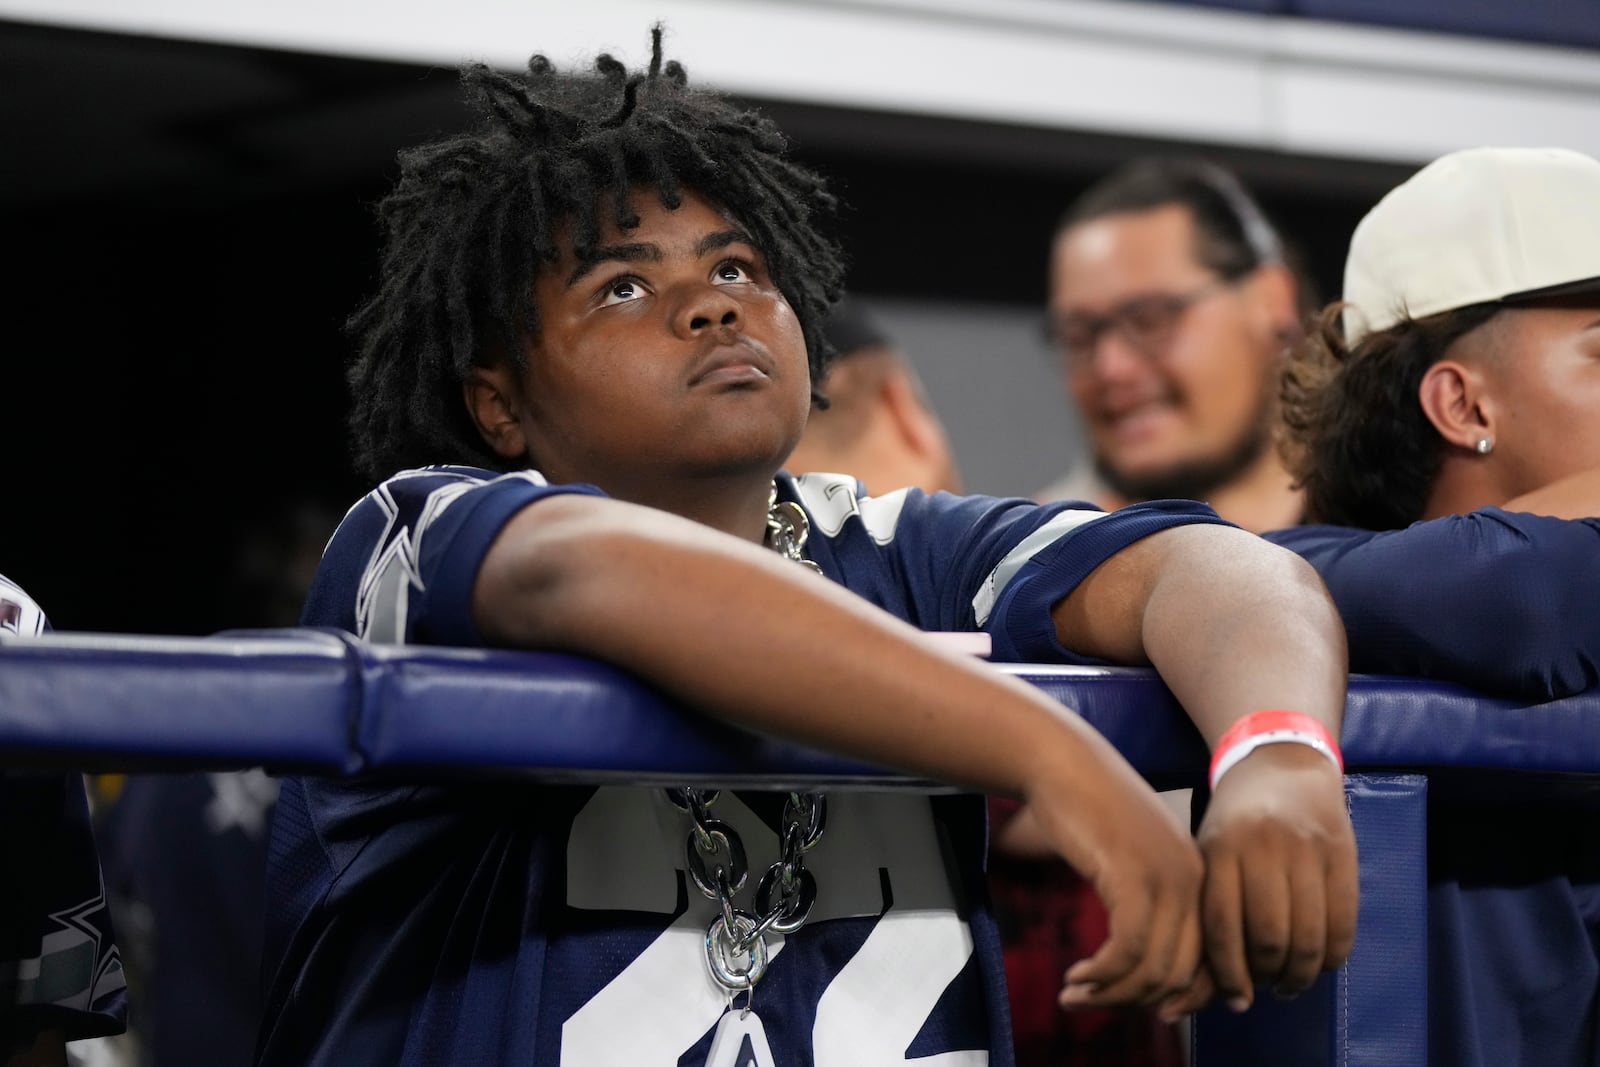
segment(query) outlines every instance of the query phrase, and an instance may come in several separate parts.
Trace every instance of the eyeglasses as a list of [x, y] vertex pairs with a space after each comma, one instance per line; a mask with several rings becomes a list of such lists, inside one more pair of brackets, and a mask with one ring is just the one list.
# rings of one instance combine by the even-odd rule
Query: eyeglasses
[[1102, 315], [1075, 312], [1048, 318], [1044, 325], [1045, 341], [1063, 356], [1072, 371], [1086, 370], [1091, 366], [1101, 338], [1106, 331], [1115, 330], [1138, 353], [1148, 359], [1158, 358], [1170, 343], [1179, 321], [1193, 305], [1237, 283], [1240, 278], [1218, 278], [1185, 293], [1148, 294], [1128, 300]]

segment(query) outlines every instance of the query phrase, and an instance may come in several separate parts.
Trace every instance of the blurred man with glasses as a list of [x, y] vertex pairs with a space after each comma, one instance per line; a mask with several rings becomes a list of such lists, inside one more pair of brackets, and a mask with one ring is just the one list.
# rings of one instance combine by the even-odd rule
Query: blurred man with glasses
[[[1093, 460], [1035, 495], [1040, 501], [1089, 500], [1109, 509], [1153, 499], [1189, 498], [1207, 501], [1224, 518], [1255, 532], [1297, 524], [1303, 503], [1274, 446], [1278, 373], [1288, 348], [1299, 336], [1301, 296], [1275, 231], [1235, 177], [1211, 163], [1182, 158], [1150, 158], [1133, 161], [1090, 187], [1065, 213], [1052, 244], [1046, 337], [1062, 369], [1068, 394], [1082, 416]], [[1003, 939], [1018, 1067], [1081, 1067], [1106, 1062], [1172, 1067], [1183, 1064], [1182, 1033], [1150, 1012], [1060, 1011], [1047, 993], [1071, 963], [1092, 953], [1106, 937], [1106, 913], [1086, 882], [1048, 853], [1031, 817], [1007, 799], [992, 798], [991, 892]], [[1187, 821], [1188, 791], [1168, 795], [1175, 817]]]
[[1302, 503], [1272, 445], [1277, 375], [1285, 349], [1299, 334], [1297, 279], [1285, 264], [1280, 241], [1257, 206], [1235, 178], [1217, 166], [1199, 160], [1154, 158], [1134, 161], [1097, 183], [1069, 208], [1058, 229], [1051, 252], [1047, 336], [1060, 361], [1068, 393], [1080, 411], [1093, 455], [1093, 476], [1082, 470], [1038, 493], [1040, 500], [1086, 498], [1108, 507], [1170, 497], [1204, 499], [1225, 518], [1257, 532], [1297, 523]]

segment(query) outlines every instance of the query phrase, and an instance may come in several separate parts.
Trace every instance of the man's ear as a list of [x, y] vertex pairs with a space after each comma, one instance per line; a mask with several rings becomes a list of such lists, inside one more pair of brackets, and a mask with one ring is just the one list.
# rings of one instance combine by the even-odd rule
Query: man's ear
[[516, 403], [518, 380], [515, 371], [510, 367], [502, 365], [488, 368], [474, 367], [463, 384], [463, 397], [470, 415], [481, 437], [496, 454], [509, 460], [522, 461], [526, 458], [527, 442], [520, 415], [520, 406]]
[[941, 423], [933, 413], [917, 382], [904, 367], [894, 363], [882, 377], [879, 386], [879, 401], [889, 414], [900, 438], [911, 452], [926, 461], [943, 462], [949, 458], [949, 446]]
[[1447, 443], [1471, 451], [1476, 451], [1481, 441], [1493, 442], [1495, 436], [1492, 400], [1488, 397], [1482, 374], [1475, 367], [1453, 360], [1443, 360], [1427, 368], [1419, 387], [1418, 400], [1425, 415]]

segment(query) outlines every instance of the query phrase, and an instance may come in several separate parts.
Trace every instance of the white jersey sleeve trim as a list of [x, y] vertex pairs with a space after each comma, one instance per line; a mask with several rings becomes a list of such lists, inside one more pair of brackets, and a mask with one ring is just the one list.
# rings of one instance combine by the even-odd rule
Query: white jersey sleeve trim
[[1024, 565], [1041, 551], [1091, 522], [1104, 518], [1108, 513], [1096, 510], [1066, 510], [1054, 517], [1015, 546], [988, 575], [972, 602], [978, 627], [986, 624], [1002, 592]]

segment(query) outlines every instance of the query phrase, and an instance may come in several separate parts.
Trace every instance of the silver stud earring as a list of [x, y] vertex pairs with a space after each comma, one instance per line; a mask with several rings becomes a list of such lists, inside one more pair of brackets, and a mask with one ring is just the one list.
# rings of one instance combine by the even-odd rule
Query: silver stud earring
[[1488, 437], [1481, 437], [1476, 441], [1475, 450], [1479, 455], [1487, 455], [1492, 452], [1494, 445], [1493, 439]]

